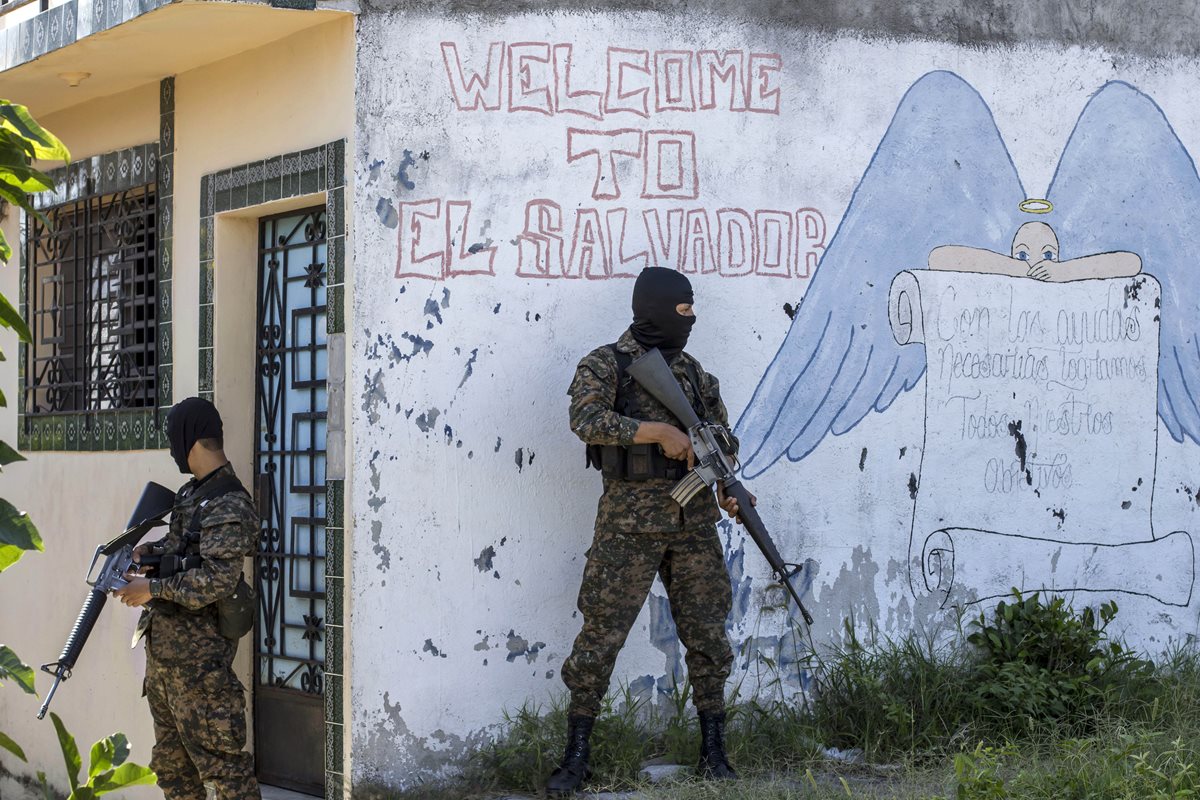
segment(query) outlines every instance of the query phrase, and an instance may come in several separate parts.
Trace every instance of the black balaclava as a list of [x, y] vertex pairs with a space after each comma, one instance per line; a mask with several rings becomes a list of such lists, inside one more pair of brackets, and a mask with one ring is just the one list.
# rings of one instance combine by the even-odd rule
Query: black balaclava
[[696, 317], [680, 315], [675, 308], [679, 303], [693, 304], [693, 291], [688, 277], [670, 268], [648, 267], [641, 272], [635, 282], [632, 301], [633, 319], [631, 331], [635, 339], [646, 349], [658, 348], [669, 362], [678, 356], [686, 345]]
[[223, 434], [222, 420], [215, 406], [210, 402], [198, 397], [191, 397], [180, 402], [171, 409], [167, 417], [167, 431], [171, 454], [182, 473], [189, 473], [188, 455], [197, 441], [210, 438], [220, 438]]

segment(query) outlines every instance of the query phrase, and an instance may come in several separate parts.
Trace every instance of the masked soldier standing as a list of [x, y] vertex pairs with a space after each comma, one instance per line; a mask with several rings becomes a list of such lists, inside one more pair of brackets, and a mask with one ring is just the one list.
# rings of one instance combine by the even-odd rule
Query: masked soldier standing
[[231, 668], [238, 640], [252, 625], [252, 594], [242, 578], [243, 558], [254, 555], [261, 522], [250, 497], [224, 455], [222, 421], [214, 405], [200, 398], [188, 398], [172, 408], [166, 421], [172, 456], [182, 472], [194, 477], [178, 491], [167, 537], [157, 543], [139, 546], [134, 557], [139, 560], [147, 555], [164, 555], [163, 566], [146, 577], [136, 577], [116, 594], [128, 606], [145, 606], [134, 642], [144, 634], [147, 642], [145, 687], [156, 735], [150, 765], [167, 800], [205, 800], [205, 782], [213, 785], [220, 800], [260, 798], [252, 754], [246, 751], [245, 690]]
[[[721, 515], [712, 494], [703, 491], [682, 507], [669, 496], [671, 488], [694, 464], [691, 442], [675, 417], [627, 374], [628, 365], [649, 350], [658, 347], [700, 417], [727, 427], [728, 417], [716, 380], [683, 350], [696, 319], [689, 279], [674, 270], [647, 267], [636, 280], [633, 296], [633, 324], [616, 343], [595, 349], [580, 362], [569, 390], [571, 428], [587, 445], [588, 464], [601, 470], [604, 486], [578, 600], [584, 624], [561, 671], [570, 695], [567, 744], [564, 759], [547, 782], [547, 792], [557, 795], [574, 793], [589, 775], [590, 734], [609, 682], [614, 663], [657, 575], [662, 579], [681, 641], [686, 648], [686, 661], [702, 735], [699, 773], [707, 778], [737, 778], [724, 753], [724, 689], [733, 658], [724, 625], [731, 607], [731, 586], [715, 524]], [[733, 517], [738, 513], [737, 503], [720, 492], [720, 504]]]

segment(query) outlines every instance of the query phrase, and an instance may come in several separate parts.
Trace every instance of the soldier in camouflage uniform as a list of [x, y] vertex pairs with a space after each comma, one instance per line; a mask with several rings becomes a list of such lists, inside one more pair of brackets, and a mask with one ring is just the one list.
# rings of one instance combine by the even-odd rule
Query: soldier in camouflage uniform
[[[145, 606], [135, 639], [146, 636], [147, 654], [145, 689], [157, 736], [150, 763], [167, 800], [205, 800], [205, 782], [213, 785], [220, 800], [244, 800], [261, 796], [255, 775], [253, 755], [246, 750], [245, 690], [231, 668], [238, 641], [224, 637], [218, 629], [217, 601], [232, 595], [242, 576], [244, 557], [254, 555], [261, 521], [248, 493], [238, 481], [223, 451], [222, 428], [216, 409], [204, 399], [190, 398], [173, 407], [167, 421], [172, 454], [181, 470], [195, 476], [179, 490], [167, 537], [156, 543], [139, 547], [137, 555], [199, 553], [199, 564], [163, 578], [137, 577], [116, 594], [129, 606]], [[199, 540], [188, 547], [184, 539], [198, 527]]]
[[[662, 579], [681, 641], [686, 647], [686, 663], [702, 731], [701, 775], [713, 778], [736, 778], [724, 752], [724, 689], [733, 658], [724, 625], [731, 607], [731, 587], [715, 523], [719, 520], [718, 502], [711, 493], [700, 493], [683, 508], [670, 497], [671, 488], [690, 468], [695, 455], [679, 421], [623, 370], [651, 347], [659, 348], [699, 415], [721, 425], [729, 424], [718, 381], [682, 350], [695, 320], [690, 282], [677, 271], [650, 267], [639, 275], [633, 295], [634, 324], [613, 345], [597, 348], [580, 361], [570, 388], [570, 427], [589, 447], [589, 463], [602, 468], [604, 486], [578, 600], [584, 623], [561, 673], [571, 694], [567, 749], [562, 763], [546, 784], [551, 795], [575, 792], [588, 775], [590, 729], [608, 687], [615, 660], [647, 596], [656, 573]], [[720, 493], [721, 504], [732, 517], [738, 512], [736, 502]]]

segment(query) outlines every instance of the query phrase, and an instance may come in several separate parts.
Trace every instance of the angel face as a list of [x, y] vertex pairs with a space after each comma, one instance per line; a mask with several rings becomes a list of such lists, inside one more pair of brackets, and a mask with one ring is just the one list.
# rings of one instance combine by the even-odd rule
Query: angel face
[[1012, 246], [1012, 258], [1028, 262], [1031, 266], [1044, 261], [1059, 261], [1059, 245], [1057, 237], [1053, 230], [1048, 224], [1040, 222], [1029, 222], [1019, 228], [1014, 238]]

